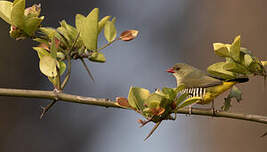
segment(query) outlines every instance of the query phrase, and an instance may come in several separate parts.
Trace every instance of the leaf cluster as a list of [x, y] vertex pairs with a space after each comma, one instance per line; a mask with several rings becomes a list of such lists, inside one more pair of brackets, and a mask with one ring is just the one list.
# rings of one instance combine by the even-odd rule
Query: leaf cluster
[[186, 107], [187, 106], [196, 103], [202, 98], [198, 97], [188, 98], [189, 94], [185, 93], [186, 94], [181, 94], [181, 92], [184, 88], [184, 86], [181, 86], [177, 88], [166, 88], [158, 89], [154, 92], [150, 93], [150, 91], [146, 89], [142, 88], [135, 87], [131, 87], [129, 91], [128, 97], [127, 104], [123, 104], [119, 101], [118, 104], [124, 107], [132, 109], [144, 116], [147, 120], [150, 120], [156, 123], [163, 120], [169, 119], [173, 119], [171, 115], [175, 110]]
[[237, 36], [234, 40], [232, 44], [216, 43], [213, 44], [214, 49], [214, 53], [219, 56], [225, 58], [225, 62], [220, 62], [213, 64], [207, 68], [208, 73], [209, 73], [213, 76], [226, 80], [236, 79], [244, 77], [248, 77], [251, 75], [257, 75], [266, 77], [266, 71], [264, 68], [265, 63], [266, 65], [266, 61], [260, 61], [257, 57], [253, 55], [251, 51], [246, 48], [240, 46], [240, 36]]

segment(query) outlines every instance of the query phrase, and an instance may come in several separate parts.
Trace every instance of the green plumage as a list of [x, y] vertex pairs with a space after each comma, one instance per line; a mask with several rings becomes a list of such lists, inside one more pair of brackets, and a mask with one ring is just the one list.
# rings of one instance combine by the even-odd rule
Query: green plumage
[[211, 87], [215, 86], [220, 85], [223, 83], [221, 80], [216, 79], [209, 76], [205, 73], [198, 69], [189, 65], [182, 63], [178, 63], [174, 65], [172, 69], [175, 71], [174, 75], [177, 79], [177, 84], [178, 86], [183, 85], [187, 88], [204, 88]]

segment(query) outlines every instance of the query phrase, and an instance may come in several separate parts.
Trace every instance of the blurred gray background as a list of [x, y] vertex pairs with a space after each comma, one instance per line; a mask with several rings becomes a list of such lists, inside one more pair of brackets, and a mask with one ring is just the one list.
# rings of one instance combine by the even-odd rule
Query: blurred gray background
[[[45, 17], [44, 26], [50, 26], [57, 27], [60, 20], [64, 19], [69, 23], [74, 25], [75, 14], [80, 13], [86, 15], [91, 10], [96, 7], [100, 8], [101, 17], [108, 15], [116, 16], [118, 34], [127, 29], [136, 29], [140, 31], [139, 37], [130, 43], [118, 42], [103, 51], [108, 60], [105, 64], [87, 63], [97, 82], [92, 82], [79, 61], [73, 61], [73, 70], [70, 82], [67, 86], [65, 92], [85, 96], [114, 98], [118, 96], [127, 97], [129, 87], [133, 85], [150, 89], [165, 87], [175, 87], [175, 79], [164, 71], [177, 62], [185, 62], [204, 70], [209, 65], [222, 59], [213, 54], [212, 43], [217, 42], [230, 43], [234, 37], [241, 33], [241, 45], [252, 50], [254, 54], [267, 60], [266, 45], [267, 26], [266, 13], [267, 1], [261, 0], [254, 1], [248, 0], [164, 0], [96, 0], [86, 1], [78, 0], [74, 1], [70, 0], [43, 0], [33, 1], [27, 0], [27, 6], [40, 2], [42, 6], [42, 13]], [[50, 102], [46, 100], [0, 97], [0, 152], [57, 152], [61, 151], [68, 152], [124, 152], [147, 151], [160, 152], [164, 151], [199, 152], [235, 152], [239, 151], [246, 152], [266, 152], [267, 146], [267, 138], [258, 137], [267, 130], [266, 125], [238, 120], [197, 116], [189, 116], [179, 115], [176, 121], [167, 121], [163, 123], [147, 142], [142, 141], [152, 128], [152, 124], [140, 129], [136, 120], [143, 117], [131, 111], [60, 102], [53, 107], [42, 120], [39, 119], [40, 111], [40, 105], [45, 105]], [[0, 25], [1, 54], [0, 59], [0, 87], [7, 88], [36, 89], [49, 90], [53, 89], [48, 80], [40, 73], [38, 66], [38, 58], [36, 52], [31, 48], [34, 44], [31, 40], [15, 41], [8, 36], [8, 24], [1, 20]], [[240, 104], [234, 103], [232, 111], [253, 114], [267, 115], [266, 89], [263, 89], [263, 79], [254, 77], [249, 83], [240, 85], [243, 92], [243, 99]], [[223, 102], [223, 96], [217, 99], [216, 105], [218, 109]]]

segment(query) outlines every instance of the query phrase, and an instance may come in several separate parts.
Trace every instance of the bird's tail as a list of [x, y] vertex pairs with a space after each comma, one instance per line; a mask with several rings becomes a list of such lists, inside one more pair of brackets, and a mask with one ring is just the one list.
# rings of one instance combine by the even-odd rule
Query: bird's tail
[[249, 81], [249, 78], [245, 77], [243, 78], [238, 78], [227, 80], [225, 81], [229, 82], [233, 82], [244, 83]]
[[220, 81], [233, 82], [244, 83], [249, 81], [249, 78], [247, 77], [242, 77], [238, 78], [230, 79], [227, 80], [222, 78], [213, 76], [214, 75], [208, 75], [210, 76], [217, 79], [222, 80]]

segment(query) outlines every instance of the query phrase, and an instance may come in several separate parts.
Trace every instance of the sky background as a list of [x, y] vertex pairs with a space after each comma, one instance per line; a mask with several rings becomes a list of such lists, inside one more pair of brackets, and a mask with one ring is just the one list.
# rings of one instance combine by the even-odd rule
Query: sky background
[[[73, 61], [73, 70], [70, 81], [64, 91], [68, 93], [79, 95], [114, 99], [118, 96], [127, 96], [130, 85], [151, 89], [166, 87], [176, 87], [175, 79], [164, 71], [177, 62], [184, 62], [204, 70], [211, 64], [223, 60], [213, 54], [212, 43], [216, 42], [231, 43], [235, 36], [241, 34], [241, 45], [250, 49], [255, 55], [267, 61], [266, 42], [267, 29], [266, 10], [267, 1], [261, 0], [254, 1], [246, 0], [215, 0], [211, 1], [205, 0], [198, 1], [190, 0], [94, 0], [87, 1], [79, 0], [62, 0], [52, 1], [44, 0], [32, 1], [27, 0], [27, 6], [37, 3], [42, 3], [42, 10], [41, 14], [45, 16], [44, 26], [57, 27], [59, 21], [65, 19], [69, 24], [74, 25], [75, 13], [86, 15], [95, 7], [100, 8], [100, 17], [111, 15], [117, 17], [116, 27], [119, 33], [128, 29], [136, 29], [140, 32], [138, 38], [128, 43], [118, 42], [103, 51], [108, 61], [103, 64], [87, 62], [95, 78], [95, 83], [91, 81], [83, 67], [79, 61]], [[176, 121], [165, 121], [147, 141], [142, 141], [152, 128], [152, 123], [140, 129], [137, 120], [143, 117], [133, 111], [76, 104], [71, 103], [59, 102], [40, 120], [40, 105], [45, 106], [50, 101], [41, 99], [28, 99], [9, 97], [0, 97], [0, 152], [16, 152], [20, 151], [35, 152], [57, 152], [61, 151], [68, 152], [126, 152], [147, 151], [160, 152], [164, 151], [199, 152], [234, 152], [238, 151], [247, 152], [255, 151], [260, 152], [265, 152], [267, 148], [267, 138], [259, 138], [267, 129], [266, 125], [238, 120], [197, 116], [190, 116], [179, 115]], [[0, 88], [11, 88], [49, 90], [53, 89], [46, 77], [40, 73], [38, 64], [39, 60], [37, 54], [31, 47], [37, 45], [30, 40], [16, 41], [8, 36], [9, 26], [1, 19], [0, 25], [0, 48], [1, 52], [0, 59]], [[239, 86], [243, 92], [243, 99], [240, 104], [234, 103], [231, 111], [252, 114], [267, 115], [266, 89], [264, 90], [262, 78], [253, 78], [247, 83]], [[218, 109], [223, 103], [224, 94], [215, 101]], [[105, 40], [99, 43], [104, 44]]]

